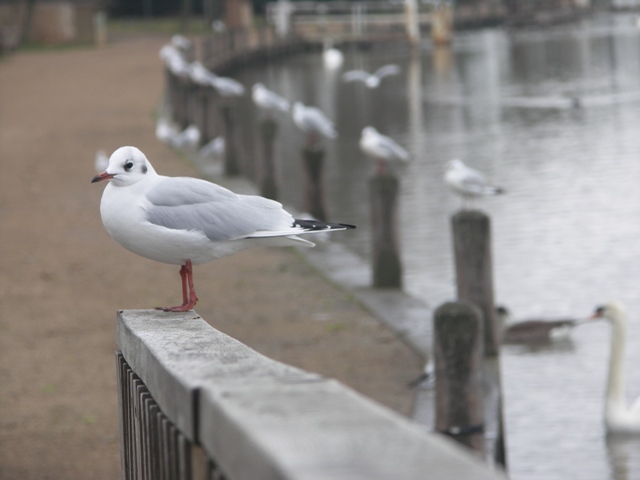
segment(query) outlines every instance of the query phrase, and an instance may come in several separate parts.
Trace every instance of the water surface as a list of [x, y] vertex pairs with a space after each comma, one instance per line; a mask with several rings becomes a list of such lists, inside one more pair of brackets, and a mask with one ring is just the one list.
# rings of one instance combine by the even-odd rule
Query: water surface
[[[514, 31], [491, 29], [457, 34], [451, 48], [438, 50], [425, 45], [417, 57], [402, 49], [376, 49], [366, 52], [348, 51], [341, 72], [323, 70], [320, 53], [304, 55], [241, 73], [238, 78], [248, 86], [259, 80], [288, 98], [321, 107], [336, 123], [340, 138], [327, 142], [326, 185], [329, 219], [358, 224], [358, 229], [342, 238], [366, 259], [370, 254], [368, 183], [374, 165], [357, 149], [361, 128], [371, 124], [409, 149], [412, 162], [397, 172], [401, 180], [400, 219], [405, 290], [434, 306], [455, 297], [449, 218], [461, 204], [445, 187], [442, 180], [444, 164], [455, 157], [487, 173], [509, 193], [476, 204], [492, 217], [496, 301], [509, 307], [516, 317], [588, 316], [595, 305], [615, 298], [625, 304], [630, 312], [626, 364], [629, 399], [640, 396], [640, 137], [640, 33], [632, 16], [600, 16], [579, 24], [540, 30]], [[640, 440], [607, 441], [601, 420], [609, 343], [609, 326], [603, 322], [580, 327], [568, 338], [545, 348], [504, 347], [502, 362], [509, 469], [512, 479], [640, 479]], [[303, 197], [299, 153], [303, 137], [287, 116], [281, 116], [276, 152], [281, 162], [282, 201], [299, 208]], [[387, 63], [399, 63], [403, 74], [385, 80], [376, 91], [340, 81], [340, 73], [352, 68], [375, 69]], [[248, 100], [241, 105], [247, 126], [255, 122], [255, 111]], [[243, 142], [247, 153], [255, 148], [249, 135]]]

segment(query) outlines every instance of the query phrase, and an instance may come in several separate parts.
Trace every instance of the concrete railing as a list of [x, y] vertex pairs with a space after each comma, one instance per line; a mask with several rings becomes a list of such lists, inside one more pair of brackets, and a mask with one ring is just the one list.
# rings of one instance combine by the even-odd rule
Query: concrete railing
[[426, 432], [403, 417], [363, 397], [338, 382], [271, 360], [211, 327], [193, 311], [179, 314], [145, 311], [119, 311], [117, 321], [117, 362], [122, 449], [122, 470], [124, 479], [246, 479], [250, 480], [273, 479], [471, 479], [476, 480], [505, 478], [449, 440]]

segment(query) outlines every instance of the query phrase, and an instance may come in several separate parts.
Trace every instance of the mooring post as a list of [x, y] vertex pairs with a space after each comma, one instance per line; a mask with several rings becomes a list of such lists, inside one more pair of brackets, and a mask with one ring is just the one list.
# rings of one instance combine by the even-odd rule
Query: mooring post
[[262, 151], [261, 158], [262, 162], [261, 195], [267, 198], [277, 200], [278, 196], [278, 187], [275, 173], [274, 142], [278, 128], [277, 122], [273, 118], [266, 117], [260, 121], [259, 126]]
[[235, 176], [240, 174], [235, 138], [235, 111], [232, 105], [225, 102], [222, 102], [220, 106], [220, 110], [222, 118], [225, 146], [225, 160], [224, 164], [225, 174], [229, 176]]
[[498, 356], [499, 346], [495, 316], [492, 265], [490, 218], [479, 210], [461, 210], [452, 217], [452, 223], [456, 276], [457, 294], [458, 300], [466, 300], [476, 305], [482, 310], [484, 322], [484, 351], [486, 356]]
[[306, 144], [302, 150], [302, 155], [305, 174], [305, 187], [304, 210], [308, 213], [316, 220], [327, 221], [327, 218], [325, 206], [323, 182], [322, 183], [325, 152], [323, 147], [317, 144]]
[[372, 236], [373, 286], [377, 288], [402, 288], [402, 268], [399, 251], [397, 211], [399, 186], [398, 178], [390, 172], [376, 173], [370, 180], [370, 191], [372, 218]]
[[436, 429], [477, 452], [483, 458], [485, 453], [483, 385], [483, 351], [482, 314], [479, 308], [468, 302], [458, 302], [443, 303], [434, 313], [434, 345], [436, 405]]
[[201, 145], [206, 144], [210, 138], [209, 135], [209, 87], [201, 85], [197, 87], [197, 101], [196, 110], [197, 114], [195, 122], [201, 133]]
[[193, 81], [189, 80], [187, 84], [187, 109], [186, 113], [187, 125], [197, 124], [199, 115], [200, 105], [200, 86]]
[[495, 313], [493, 285], [490, 218], [481, 211], [464, 209], [456, 213], [452, 218], [452, 225], [456, 273], [457, 295], [459, 300], [467, 301], [480, 308], [483, 320], [483, 328], [486, 383], [489, 389], [497, 392], [490, 406], [495, 412], [496, 424], [496, 435], [493, 452], [495, 462], [506, 468], [506, 449], [502, 403], [501, 375], [498, 363], [499, 351], [499, 340], [498, 329]]

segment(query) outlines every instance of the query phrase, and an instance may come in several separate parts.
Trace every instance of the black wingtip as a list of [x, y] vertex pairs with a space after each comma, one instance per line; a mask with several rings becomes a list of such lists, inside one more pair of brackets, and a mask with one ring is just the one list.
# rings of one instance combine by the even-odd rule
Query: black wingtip
[[297, 219], [293, 222], [295, 226], [299, 226], [307, 230], [315, 231], [326, 230], [331, 230], [340, 229], [338, 230], [354, 229], [357, 227], [354, 225], [339, 223], [329, 223], [317, 220]]

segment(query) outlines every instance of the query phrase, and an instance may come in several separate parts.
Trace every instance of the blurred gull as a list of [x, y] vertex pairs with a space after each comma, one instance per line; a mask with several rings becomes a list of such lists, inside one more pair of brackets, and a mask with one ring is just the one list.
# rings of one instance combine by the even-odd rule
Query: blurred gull
[[106, 154], [104, 150], [97, 150], [94, 160], [94, 167], [97, 173], [104, 171], [107, 167], [109, 158]]
[[218, 159], [222, 157], [224, 153], [225, 149], [225, 142], [224, 137], [220, 136], [215, 138], [202, 147], [198, 152], [201, 157]]
[[325, 67], [330, 70], [334, 70], [340, 68], [342, 65], [344, 60], [344, 56], [342, 52], [338, 49], [334, 47], [332, 39], [328, 38], [323, 41], [323, 63]]
[[290, 102], [274, 92], [268, 89], [261, 83], [255, 83], [252, 88], [252, 99], [255, 105], [261, 109], [269, 113], [275, 110], [279, 110], [285, 112], [289, 111], [290, 107]]
[[393, 75], [397, 75], [400, 71], [400, 67], [391, 64], [381, 67], [372, 74], [363, 70], [352, 70], [344, 73], [342, 79], [347, 82], [362, 81], [369, 89], [377, 88], [380, 84], [381, 80], [385, 77]]
[[190, 51], [193, 47], [193, 42], [187, 38], [182, 35], [177, 34], [172, 36], [171, 41], [171, 45], [172, 45], [182, 52], [186, 52]]
[[173, 147], [178, 149], [182, 149], [195, 150], [198, 146], [200, 141], [201, 135], [199, 128], [195, 125], [191, 124], [182, 131], [177, 133], [169, 140], [169, 144]]
[[194, 287], [192, 266], [209, 262], [254, 246], [315, 246], [312, 242], [302, 239], [297, 235], [334, 230], [345, 230], [355, 227], [342, 224], [328, 224], [311, 220], [296, 220], [277, 202], [258, 196], [236, 194], [222, 187], [204, 180], [186, 177], [170, 177], [158, 175], [141, 150], [127, 145], [118, 149], [111, 155], [107, 169], [94, 177], [92, 183], [109, 180], [101, 199], [100, 212], [103, 223], [110, 236], [125, 248], [141, 256], [163, 263], [181, 265], [183, 305], [160, 308], [165, 311], [188, 311], [194, 307], [198, 299]]
[[160, 116], [157, 121], [155, 133], [157, 138], [164, 143], [170, 144], [172, 139], [180, 132], [178, 130], [168, 118]]
[[409, 158], [408, 152], [389, 137], [381, 134], [373, 127], [369, 126], [363, 129], [359, 144], [361, 150], [367, 155], [377, 160], [378, 164], [376, 173], [381, 174], [386, 170], [386, 161], [401, 161], [406, 162]]
[[457, 194], [463, 198], [463, 202], [482, 196], [493, 195], [505, 193], [503, 188], [490, 184], [484, 175], [478, 171], [468, 167], [460, 159], [455, 159], [448, 162], [446, 167], [445, 180], [446, 184]]
[[307, 141], [310, 145], [316, 143], [318, 139], [318, 134], [332, 139], [337, 137], [337, 133], [333, 124], [324, 114], [322, 111], [315, 107], [303, 105], [301, 102], [295, 102], [293, 106], [293, 118], [294, 122], [298, 128], [307, 134]]
[[210, 81], [210, 83], [222, 97], [235, 97], [244, 95], [245, 89], [243, 85], [239, 82], [231, 78], [219, 76], [212, 74], [213, 76]]
[[194, 83], [203, 86], [210, 86], [216, 75], [206, 68], [200, 61], [195, 61], [190, 64], [190, 72], [189, 70], [190, 77]]

